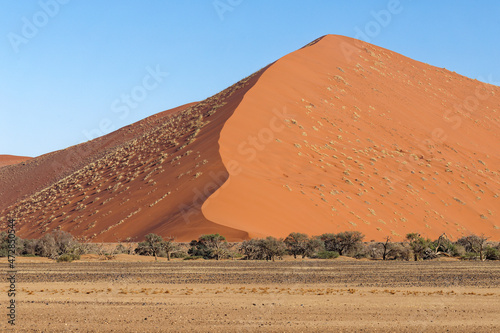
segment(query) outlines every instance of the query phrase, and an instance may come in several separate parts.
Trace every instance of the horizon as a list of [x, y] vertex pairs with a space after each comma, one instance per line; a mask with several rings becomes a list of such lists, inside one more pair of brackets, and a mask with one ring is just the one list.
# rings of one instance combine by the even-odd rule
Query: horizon
[[304, 4], [300, 1], [271, 3], [221, 0], [199, 2], [166, 2], [142, 4], [130, 1], [109, 3], [96, 9], [95, 2], [80, 3], [75, 1], [43, 0], [18, 3], [8, 3], [0, 24], [3, 41], [0, 45], [4, 59], [2, 63], [2, 89], [5, 95], [0, 100], [3, 121], [0, 130], [0, 154], [35, 157], [81, 143], [109, 133], [162, 111], [208, 98], [272, 62], [322, 36], [331, 34], [360, 39], [430, 65], [447, 69], [470, 78], [497, 85], [500, 81], [500, 69], [495, 64], [500, 54], [500, 45], [491, 42], [500, 34], [499, 5], [493, 1], [484, 2], [481, 8], [470, 8], [465, 1], [430, 3], [392, 0], [353, 4], [345, 1], [332, 3], [326, 1]]

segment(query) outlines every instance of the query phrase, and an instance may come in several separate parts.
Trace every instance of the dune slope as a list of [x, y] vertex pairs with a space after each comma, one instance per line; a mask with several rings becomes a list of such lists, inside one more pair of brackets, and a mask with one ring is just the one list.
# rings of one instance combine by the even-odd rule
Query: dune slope
[[32, 158], [30, 157], [23, 156], [5, 155], [0, 155], [0, 168], [6, 166], [21, 163], [30, 159]]
[[[36, 158], [26, 164], [0, 170], [1, 187], [0, 198], [0, 220], [5, 230], [7, 218], [16, 218], [20, 237], [35, 238], [56, 229], [67, 231], [76, 236], [87, 240], [115, 242], [129, 238], [136, 241], [143, 240], [146, 234], [155, 233], [165, 236], [174, 236], [179, 241], [191, 241], [202, 234], [220, 232], [230, 240], [248, 239], [248, 234], [244, 231], [217, 224], [206, 219], [201, 212], [201, 206], [208, 196], [226, 181], [228, 174], [223, 165], [218, 150], [218, 137], [224, 123], [230, 116], [244, 94], [257, 81], [260, 71], [205, 101], [177, 108], [149, 118], [87, 143]], [[62, 162], [65, 168], [57, 169]]]
[[285, 236], [292, 231], [313, 234], [351, 230], [361, 230], [369, 239], [380, 240], [387, 236], [401, 240], [407, 232], [419, 232], [430, 237], [437, 237], [444, 232], [452, 238], [471, 233], [483, 233], [500, 240], [499, 179], [500, 146], [499, 133], [500, 89], [405, 57], [385, 49], [344, 37], [328, 35], [309, 46], [283, 57], [270, 67], [246, 95], [222, 130], [219, 143], [222, 159], [230, 175], [228, 181], [205, 202], [202, 209], [206, 217], [216, 223], [247, 231], [252, 236]]

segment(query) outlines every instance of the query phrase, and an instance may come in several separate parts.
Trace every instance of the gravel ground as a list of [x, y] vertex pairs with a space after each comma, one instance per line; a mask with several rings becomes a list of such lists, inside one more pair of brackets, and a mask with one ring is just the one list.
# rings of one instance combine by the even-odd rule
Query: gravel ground
[[[393, 262], [346, 260], [341, 261], [298, 260], [294, 261], [260, 262], [238, 261], [103, 262], [46, 263], [17, 263], [16, 325], [14, 330], [5, 319], [1, 322], [0, 331], [41, 332], [339, 332], [500, 332], [500, 262]], [[1, 285], [0, 303], [7, 304], [7, 282]]]

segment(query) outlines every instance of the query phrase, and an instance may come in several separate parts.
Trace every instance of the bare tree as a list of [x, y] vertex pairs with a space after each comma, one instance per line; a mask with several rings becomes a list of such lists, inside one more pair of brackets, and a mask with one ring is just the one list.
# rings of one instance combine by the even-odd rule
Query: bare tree
[[386, 239], [384, 243], [380, 243], [383, 247], [382, 259], [385, 260], [387, 259], [387, 255], [390, 249], [390, 242], [391, 238], [390, 236], [386, 236]]

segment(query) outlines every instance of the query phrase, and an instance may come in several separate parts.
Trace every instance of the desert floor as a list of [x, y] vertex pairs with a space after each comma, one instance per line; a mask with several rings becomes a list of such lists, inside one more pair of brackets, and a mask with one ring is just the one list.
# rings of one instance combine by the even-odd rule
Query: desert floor
[[[37, 258], [17, 258], [17, 313], [15, 331], [30, 332], [246, 332], [450, 332], [500, 332], [500, 262], [431, 261], [425, 262], [392, 262], [353, 260], [344, 258], [328, 261], [302, 259], [270, 262], [240, 261], [154, 261], [136, 256], [120, 256], [116, 261], [85, 260], [72, 263], [56, 263]], [[2, 310], [6, 315], [7, 293], [7, 283], [2, 281], [0, 299]], [[6, 316], [2, 315], [0, 331], [10, 331]], [[2, 258], [0, 267], [7, 267], [6, 260]]]

